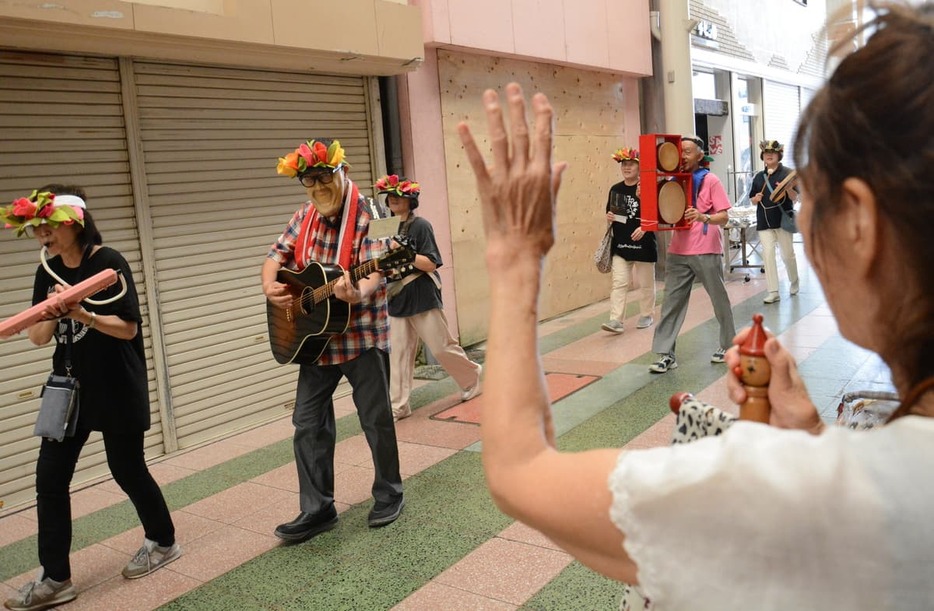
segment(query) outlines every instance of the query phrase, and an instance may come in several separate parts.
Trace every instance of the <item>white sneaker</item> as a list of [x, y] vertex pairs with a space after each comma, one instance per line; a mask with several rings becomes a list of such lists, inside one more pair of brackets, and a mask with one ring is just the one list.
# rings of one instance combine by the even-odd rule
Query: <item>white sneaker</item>
[[649, 366], [649, 371], [653, 373], [666, 373], [670, 370], [679, 367], [674, 357], [666, 354], [667, 355], [661, 355], [658, 361]]
[[624, 324], [617, 320], [611, 320], [601, 325], [601, 328], [606, 331], [616, 334], [620, 334], [624, 332]]
[[483, 368], [482, 365], [478, 365], [477, 376], [477, 380], [474, 385], [462, 391], [461, 397], [464, 402], [468, 401], [478, 396], [481, 392], [481, 377]]
[[799, 283], [796, 282], [791, 284], [790, 289], [790, 294], [793, 296], [798, 294], [799, 292]]
[[167, 547], [159, 547], [154, 540], [145, 539], [144, 544], [122, 571], [123, 576], [128, 579], [133, 579], [143, 577], [177, 559], [182, 555], [181, 547], [176, 543]]
[[780, 300], [780, 295], [777, 293], [769, 293], [763, 300], [763, 304], [769, 304], [777, 302]]
[[409, 404], [406, 404], [401, 408], [397, 410], [393, 410], [393, 420], [398, 421], [406, 418], [411, 416], [412, 412]]

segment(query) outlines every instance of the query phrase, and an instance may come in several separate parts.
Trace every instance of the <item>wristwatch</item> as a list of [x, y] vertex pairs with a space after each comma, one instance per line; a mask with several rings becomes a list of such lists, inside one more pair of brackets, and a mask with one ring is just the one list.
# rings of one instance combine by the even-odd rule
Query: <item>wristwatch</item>
[[709, 224], [711, 216], [708, 214], [704, 214], [705, 218], [704, 222], [705, 224]]

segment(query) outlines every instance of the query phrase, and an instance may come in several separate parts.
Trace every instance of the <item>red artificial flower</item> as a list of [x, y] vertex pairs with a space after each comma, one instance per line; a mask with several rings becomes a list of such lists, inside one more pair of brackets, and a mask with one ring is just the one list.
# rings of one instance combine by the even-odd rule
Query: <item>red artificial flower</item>
[[29, 218], [34, 218], [36, 215], [37, 207], [35, 203], [24, 197], [22, 197], [12, 202], [12, 213], [17, 216]]

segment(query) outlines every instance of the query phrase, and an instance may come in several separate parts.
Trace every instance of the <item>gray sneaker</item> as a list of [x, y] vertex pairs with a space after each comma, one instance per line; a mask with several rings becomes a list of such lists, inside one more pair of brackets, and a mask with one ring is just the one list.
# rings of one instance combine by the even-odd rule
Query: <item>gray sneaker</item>
[[606, 331], [616, 334], [620, 334], [624, 332], [624, 324], [617, 320], [611, 320], [601, 325], [601, 328]]
[[122, 571], [123, 576], [128, 579], [134, 579], [143, 577], [179, 558], [183, 552], [177, 543], [167, 547], [159, 547], [154, 540], [145, 539], [144, 544]]
[[33, 581], [24, 585], [19, 591], [15, 597], [7, 599], [4, 604], [6, 608], [12, 611], [39, 611], [72, 601], [77, 597], [77, 592], [69, 578], [61, 583], [48, 578], [41, 578], [37, 581]]
[[653, 324], [654, 320], [653, 316], [649, 315], [650, 316], [643, 316], [638, 319], [636, 326], [637, 329], [642, 329], [647, 328]]

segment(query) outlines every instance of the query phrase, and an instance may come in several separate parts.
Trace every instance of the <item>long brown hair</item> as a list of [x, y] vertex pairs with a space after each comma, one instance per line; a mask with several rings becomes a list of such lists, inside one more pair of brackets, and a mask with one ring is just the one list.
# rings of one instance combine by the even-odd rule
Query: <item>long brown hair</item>
[[[872, 33], [866, 44], [843, 59], [825, 86], [817, 93], [804, 112], [793, 147], [805, 187], [813, 201], [809, 240], [818, 255], [826, 255], [840, 246], [827, 239], [828, 230], [841, 210], [842, 183], [851, 176], [863, 179], [873, 191], [888, 244], [898, 244], [896, 252], [886, 253], [898, 263], [897, 275], [890, 271], [880, 289], [892, 293], [891, 305], [876, 324], [885, 325], [892, 339], [879, 351], [888, 364], [896, 364], [906, 388], [915, 388], [934, 376], [934, 276], [931, 265], [934, 260], [934, 236], [930, 227], [934, 214], [934, 24], [934, 5], [927, 1], [915, 7], [894, 3], [876, 4], [871, 7], [877, 16], [856, 33]], [[903, 405], [893, 418], [906, 414], [911, 405]]]

